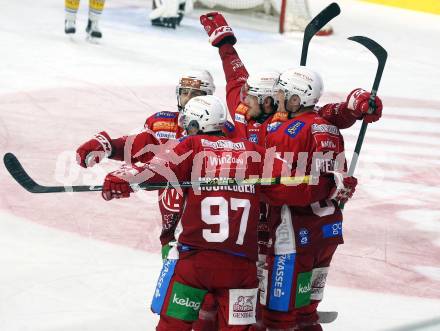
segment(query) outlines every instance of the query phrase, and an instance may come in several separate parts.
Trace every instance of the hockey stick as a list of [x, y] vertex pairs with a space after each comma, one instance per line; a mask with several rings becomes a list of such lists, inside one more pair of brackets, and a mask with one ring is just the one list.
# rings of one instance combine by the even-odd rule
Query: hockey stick
[[338, 316], [338, 312], [336, 311], [317, 311], [319, 317], [318, 322], [318, 323], [322, 324], [326, 324], [331, 323], [336, 320]]
[[[297, 177], [285, 177], [263, 178], [253, 178], [240, 180], [232, 179], [216, 179], [208, 181], [185, 181], [178, 183], [174, 183], [170, 182], [133, 185], [133, 188], [144, 190], [155, 190], [172, 187], [190, 188], [199, 187], [211, 187], [245, 185], [273, 185], [277, 184], [292, 185], [297, 185], [311, 181], [312, 176], [299, 176]], [[103, 186], [93, 185], [71, 186], [44, 186], [37, 183], [29, 176], [15, 155], [7, 152], [4, 156], [4, 163], [8, 171], [17, 182], [19, 184], [30, 193], [46, 193], [69, 192], [79, 192], [102, 191]]]
[[314, 35], [324, 27], [328, 23], [334, 18], [339, 15], [341, 11], [339, 5], [336, 3], [332, 3], [325, 8], [318, 14], [314, 17], [306, 27], [304, 33], [302, 50], [300, 64], [301, 66], [305, 66], [306, 64], [308, 52], [309, 44]]
[[[377, 92], [382, 76], [383, 71], [386, 63], [387, 57], [387, 51], [383, 47], [373, 40], [369, 38], [362, 36], [355, 36], [347, 38], [358, 43], [359, 43], [365, 47], [374, 54], [378, 61], [378, 65], [369, 101], [369, 108], [368, 113], [370, 114], [374, 112], [375, 108], [375, 99]], [[366, 132], [368, 124], [366, 121], [363, 121], [357, 140], [355, 148], [348, 172], [348, 176], [353, 176], [357, 163], [362, 146], [363, 142]], [[342, 203], [340, 207], [342, 210], [344, 206]]]

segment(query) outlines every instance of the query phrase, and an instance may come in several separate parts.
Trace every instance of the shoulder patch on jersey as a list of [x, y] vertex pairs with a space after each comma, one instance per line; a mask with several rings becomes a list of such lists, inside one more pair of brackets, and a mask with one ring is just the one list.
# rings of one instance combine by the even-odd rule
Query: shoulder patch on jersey
[[311, 129], [312, 134], [321, 133], [327, 133], [335, 135], [339, 135], [339, 131], [337, 127], [333, 125], [327, 124], [318, 124], [314, 123], [316, 124], [312, 124]]
[[177, 129], [177, 125], [175, 122], [169, 121], [158, 121], [153, 123], [152, 128], [153, 131], [159, 131], [163, 130], [172, 131], [176, 131]]
[[248, 107], [245, 105], [241, 103], [237, 106], [237, 107], [235, 111], [235, 114], [239, 114], [243, 115], [247, 114], [248, 111]]
[[241, 123], [247, 125], [247, 122], [244, 115], [239, 114], [235, 114], [235, 122]]
[[279, 121], [283, 122], [287, 121], [288, 117], [288, 113], [284, 111], [279, 111], [274, 114], [272, 119], [271, 122], [275, 122]]
[[237, 106], [237, 107], [235, 111], [234, 122], [242, 123], [243, 124], [247, 125], [246, 115], [248, 111], [248, 107], [245, 105], [241, 103]]
[[274, 132], [281, 126], [282, 122], [276, 122], [268, 124], [267, 128], [267, 132], [271, 133]]
[[177, 141], [182, 142], [188, 138], [190, 136], [183, 136], [177, 139], [179, 140]]
[[229, 132], [233, 132], [235, 130], [235, 126], [229, 121], [226, 121], [224, 124], [225, 129]]
[[155, 118], [175, 118], [178, 114], [179, 113], [175, 112], [161, 111], [163, 112], [159, 112], [154, 115]]
[[301, 130], [304, 127], [305, 123], [301, 121], [297, 120], [295, 121], [294, 121], [285, 129], [285, 133], [291, 137], [292, 138], [294, 138]]

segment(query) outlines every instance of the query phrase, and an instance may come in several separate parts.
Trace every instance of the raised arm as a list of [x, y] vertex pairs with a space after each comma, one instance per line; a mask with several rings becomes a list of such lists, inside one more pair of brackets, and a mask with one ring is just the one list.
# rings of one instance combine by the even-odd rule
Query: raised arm
[[245, 67], [233, 45], [236, 43], [236, 38], [231, 28], [221, 13], [213, 12], [200, 17], [201, 24], [203, 25], [209, 36], [209, 40], [212, 45], [219, 48], [219, 52], [223, 67], [226, 81], [226, 99], [229, 112], [238, 132], [237, 136], [243, 137], [247, 136], [245, 115], [247, 111], [246, 106], [241, 103], [241, 91], [249, 75]]

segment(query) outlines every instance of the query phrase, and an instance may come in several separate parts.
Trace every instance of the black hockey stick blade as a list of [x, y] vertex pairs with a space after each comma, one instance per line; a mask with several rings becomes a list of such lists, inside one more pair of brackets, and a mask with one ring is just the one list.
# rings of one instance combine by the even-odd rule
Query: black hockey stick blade
[[302, 50], [300, 63], [301, 67], [306, 65], [308, 52], [309, 44], [314, 35], [319, 31], [334, 18], [339, 15], [341, 11], [339, 5], [336, 3], [332, 3], [325, 8], [318, 14], [312, 19], [305, 29], [304, 33]]
[[10, 153], [5, 153], [3, 160], [6, 168], [11, 175], [23, 188], [32, 193], [46, 193], [69, 192], [99, 191], [103, 188], [102, 187], [96, 186], [43, 186], [35, 182], [27, 173], [24, 169], [19, 161], [14, 154]]
[[369, 50], [374, 54], [378, 61], [378, 66], [371, 92], [371, 98], [373, 98], [373, 102], [377, 92], [381, 79], [382, 75], [387, 59], [388, 54], [386, 50], [380, 45], [375, 41], [367, 37], [361, 36], [353, 36], [348, 38], [348, 39], [356, 42], [361, 44]]

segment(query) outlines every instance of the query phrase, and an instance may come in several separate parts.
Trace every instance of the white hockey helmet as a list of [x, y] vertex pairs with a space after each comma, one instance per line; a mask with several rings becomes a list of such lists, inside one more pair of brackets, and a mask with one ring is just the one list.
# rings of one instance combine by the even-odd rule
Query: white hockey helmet
[[202, 96], [195, 97], [188, 101], [183, 110], [180, 112], [178, 122], [180, 127], [184, 129], [195, 125], [194, 121], [196, 122], [199, 130], [205, 133], [218, 131], [222, 130], [227, 119], [227, 110], [223, 103], [218, 97], [210, 95]]
[[256, 96], [258, 99], [259, 104], [262, 104], [267, 96], [273, 97], [274, 92], [274, 88], [277, 86], [280, 75], [280, 73], [276, 71], [268, 71], [249, 75], [246, 84], [247, 91], [245, 92], [249, 95]]
[[316, 104], [321, 96], [323, 89], [323, 84], [322, 79], [318, 73], [303, 66], [291, 69], [289, 69], [281, 74], [280, 77], [277, 89], [281, 89], [285, 92], [286, 100], [287, 100], [292, 96], [297, 94], [300, 99], [301, 105], [304, 107], [312, 106]]
[[189, 88], [199, 90], [204, 92], [208, 95], [212, 95], [215, 91], [215, 87], [214, 82], [212, 76], [209, 71], [205, 70], [191, 70], [180, 76], [178, 85], [176, 87], [176, 95], [179, 96], [182, 88]]

